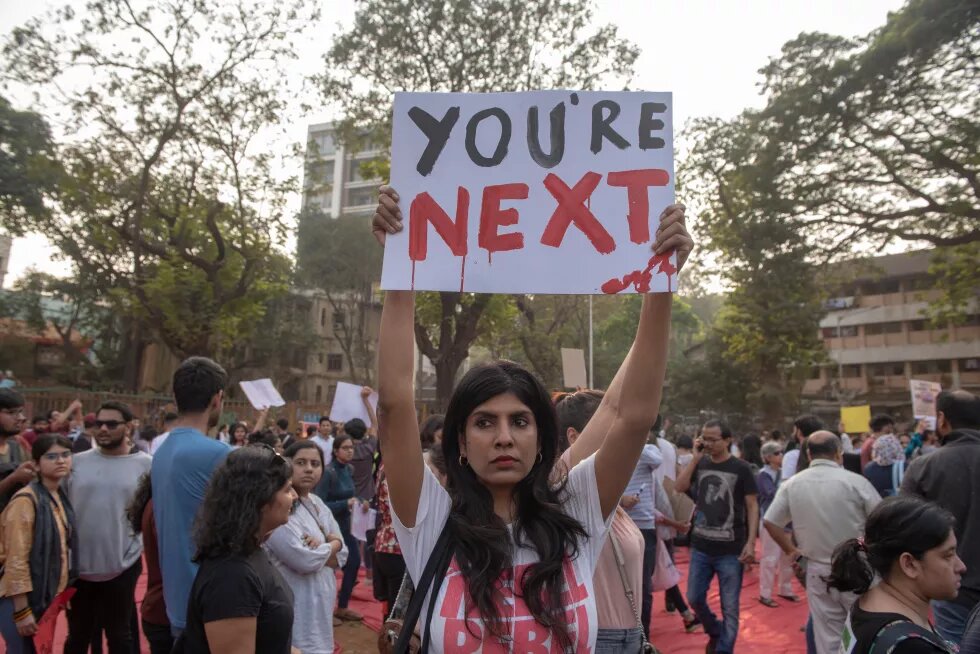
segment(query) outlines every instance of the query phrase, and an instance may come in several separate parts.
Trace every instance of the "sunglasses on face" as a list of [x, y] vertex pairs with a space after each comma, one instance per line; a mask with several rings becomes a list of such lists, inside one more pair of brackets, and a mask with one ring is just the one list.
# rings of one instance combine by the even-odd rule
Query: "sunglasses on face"
[[125, 421], [109, 420], [96, 420], [94, 425], [98, 428], [105, 427], [110, 430], [115, 429], [121, 425], [125, 424]]
[[71, 458], [73, 452], [67, 451], [62, 452], [49, 452], [42, 455], [43, 459], [50, 462], [55, 462], [61, 460], [67, 460]]

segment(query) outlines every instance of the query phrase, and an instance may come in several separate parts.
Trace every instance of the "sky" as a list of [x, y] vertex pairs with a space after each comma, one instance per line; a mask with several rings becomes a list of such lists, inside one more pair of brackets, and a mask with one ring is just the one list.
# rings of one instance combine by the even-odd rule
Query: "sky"
[[[689, 0], [596, 0], [597, 23], [614, 23], [622, 36], [642, 47], [631, 88], [652, 91], [671, 91], [674, 95], [675, 130], [679, 130], [690, 118], [711, 116], [731, 118], [746, 108], [762, 106], [759, 69], [779, 54], [782, 45], [802, 32], [817, 31], [847, 36], [863, 35], [885, 22], [888, 12], [900, 9], [903, 0]], [[322, 3], [322, 19], [303, 42], [296, 71], [297, 78], [319, 70], [331, 37], [353, 21], [355, 0], [335, 0]], [[54, 259], [54, 251], [41, 236], [36, 235], [14, 240], [5, 286], [9, 286], [31, 266], [57, 274], [66, 272], [68, 267]], [[297, 109], [282, 117], [282, 137], [277, 145], [284, 153], [292, 144], [304, 142], [308, 124], [333, 119], [328, 109], [322, 108], [305, 113]], [[66, 2], [0, 0], [0, 25], [3, 32]], [[83, 0], [68, 0], [79, 11], [85, 10]], [[12, 99], [19, 108], [28, 108], [21, 99], [15, 94]], [[305, 100], [315, 107], [320, 106], [313, 93]], [[299, 195], [293, 201], [293, 208], [299, 210]], [[297, 174], [302, 162], [295, 161]]]

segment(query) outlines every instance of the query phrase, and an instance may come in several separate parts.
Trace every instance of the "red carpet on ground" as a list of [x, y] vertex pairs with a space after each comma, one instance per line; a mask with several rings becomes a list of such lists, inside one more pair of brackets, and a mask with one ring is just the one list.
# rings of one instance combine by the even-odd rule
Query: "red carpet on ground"
[[[800, 629], [807, 621], [807, 609], [804, 592], [795, 581], [793, 582], [802, 601], [795, 604], [776, 598], [781, 606], [777, 608], [768, 608], [758, 603], [759, 589], [758, 566], [754, 566], [744, 576], [740, 608], [741, 612], [740, 628], [735, 650], [741, 654], [804, 654], [806, 650], [804, 633]], [[706, 637], [700, 629], [692, 634], [685, 633], [680, 615], [665, 613], [663, 593], [656, 593], [651, 642], [664, 654], [702, 654], [706, 644]], [[362, 572], [362, 579], [355, 588], [350, 607], [365, 616], [365, 625], [378, 632], [382, 623], [382, 606], [373, 597], [371, 586], [364, 581]], [[682, 574], [681, 589], [685, 590], [689, 557], [687, 548], [676, 548], [677, 565]], [[709, 603], [717, 615], [721, 616], [716, 580], [709, 591]], [[55, 651], [61, 653], [67, 629], [63, 615], [58, 628]], [[137, 585], [137, 597], [141, 599], [145, 591], [146, 578], [144, 574]], [[149, 654], [148, 646], [143, 640], [141, 650], [143, 654]], [[5, 650], [0, 641], [0, 652]]]

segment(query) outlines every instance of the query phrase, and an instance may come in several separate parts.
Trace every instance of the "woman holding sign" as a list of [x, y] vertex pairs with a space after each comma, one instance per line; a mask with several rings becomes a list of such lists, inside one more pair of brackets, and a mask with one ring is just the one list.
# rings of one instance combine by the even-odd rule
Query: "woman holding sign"
[[[608, 526], [658, 413], [666, 365], [672, 295], [646, 294], [633, 347], [595, 414], [571, 450], [570, 471], [558, 484], [553, 481], [560, 440], [554, 409], [545, 387], [529, 372], [515, 363], [502, 361], [473, 368], [461, 379], [450, 400], [442, 433], [448, 480], [445, 490], [423, 462], [414, 402], [414, 294], [409, 291], [386, 292], [379, 348], [380, 431], [393, 510], [393, 523], [409, 570], [424, 602], [418, 626], [431, 652], [496, 650], [502, 646], [512, 651], [594, 651], [597, 625], [592, 579]], [[653, 248], [658, 255], [676, 249], [680, 268], [694, 245], [684, 226], [684, 206], [674, 205], [664, 210]], [[379, 240], [402, 229], [397, 193], [383, 186], [372, 227]], [[585, 457], [597, 440], [602, 442], [593, 455]]]

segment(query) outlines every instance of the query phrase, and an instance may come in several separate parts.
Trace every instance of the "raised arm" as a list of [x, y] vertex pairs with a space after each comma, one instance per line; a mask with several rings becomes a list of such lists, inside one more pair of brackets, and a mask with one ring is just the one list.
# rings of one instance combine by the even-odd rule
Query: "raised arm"
[[[393, 509], [406, 528], [415, 525], [424, 472], [424, 465], [414, 398], [414, 293], [410, 291], [386, 291], [381, 321], [378, 356], [379, 366], [379, 379], [378, 427], [381, 449], [384, 454], [386, 475]], [[371, 226], [379, 241], [383, 243], [387, 234], [401, 231], [401, 213], [397, 205], [398, 196], [389, 186], [380, 188], [379, 204]]]
[[369, 423], [367, 431], [367, 434], [373, 436], [377, 436], [377, 432], [378, 420], [376, 412], [370, 401], [370, 397], [374, 390], [365, 385], [361, 391], [361, 399], [365, 406], [366, 411], [369, 417]]
[[[667, 362], [672, 293], [661, 293], [644, 295], [637, 331], [631, 352], [624, 362], [621, 385], [610, 402], [616, 401], [616, 410], [607, 434], [596, 454], [596, 476], [603, 515], [608, 516], [615, 508], [631, 477], [650, 429], [654, 423], [659, 410]], [[679, 259], [686, 257], [694, 246], [684, 226], [684, 205], [671, 205], [665, 211], [652, 248], [657, 255], [677, 250]]]

